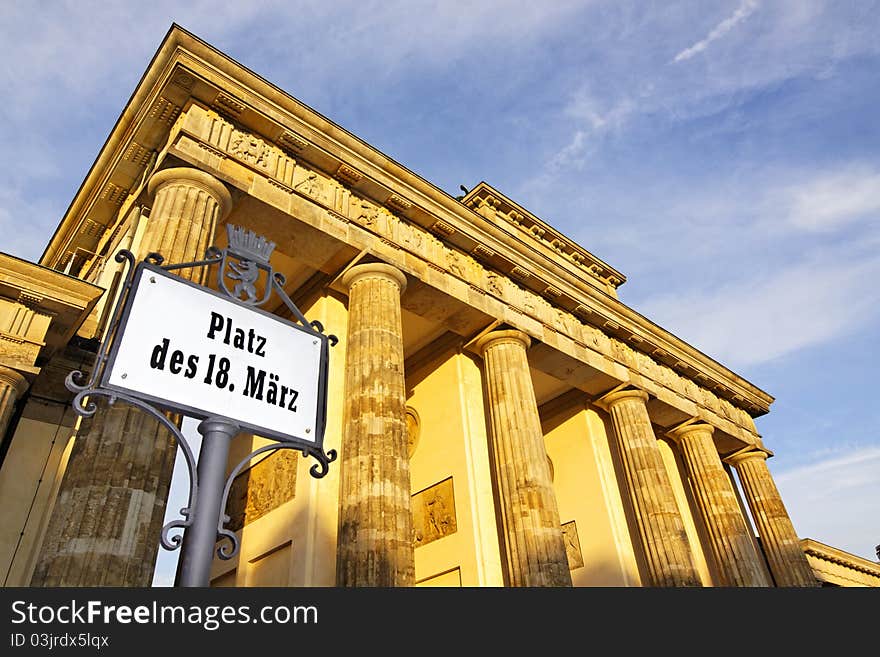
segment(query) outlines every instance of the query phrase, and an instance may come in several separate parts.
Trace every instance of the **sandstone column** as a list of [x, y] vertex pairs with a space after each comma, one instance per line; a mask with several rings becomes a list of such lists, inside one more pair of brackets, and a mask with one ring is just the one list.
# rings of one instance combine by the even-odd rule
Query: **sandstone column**
[[20, 373], [13, 369], [0, 364], [0, 443], [2, 443], [17, 403], [27, 389], [29, 385], [27, 381]]
[[[150, 586], [176, 451], [174, 439], [155, 419], [121, 402], [112, 407], [103, 406], [91, 421], [85, 422], [76, 438], [46, 533], [31, 586]], [[214, 237], [215, 227], [231, 211], [231, 196], [223, 184], [211, 175], [193, 168], [171, 168], [155, 173], [148, 183], [148, 192], [153, 198], [153, 206], [137, 256], [141, 259], [150, 252], [160, 251], [167, 264], [201, 259]], [[206, 269], [176, 271], [184, 278], [201, 282]]]
[[640, 390], [622, 390], [607, 395], [599, 401], [610, 413], [616, 436], [630, 498], [633, 505], [640, 541], [648, 567], [647, 586], [702, 586], [694, 564], [686, 532], [662, 458], [646, 407], [647, 393]]
[[778, 587], [807, 587], [818, 586], [817, 581], [801, 548], [798, 537], [773, 479], [766, 464], [767, 452], [758, 449], [732, 456], [728, 460], [737, 470], [742, 488], [753, 517], [772, 574]]
[[353, 266], [341, 279], [349, 291], [349, 309], [345, 388], [344, 426], [340, 470], [340, 505], [337, 556], [337, 585], [344, 586], [404, 587], [414, 584], [414, 549], [412, 535], [410, 475], [406, 432], [404, 366], [400, 297], [406, 285], [406, 277], [394, 267], [379, 262]]
[[526, 587], [551, 586], [571, 586], [571, 579], [555, 495], [552, 486], [538, 410], [526, 353], [531, 341], [525, 333], [515, 330], [492, 331], [479, 339], [476, 345], [484, 360], [493, 452], [493, 474], [500, 499], [501, 513], [510, 585]]
[[698, 508], [709, 535], [709, 542], [723, 585], [744, 587], [755, 586], [771, 586], [762, 559], [757, 550], [735, 494], [732, 483], [725, 470], [712, 438], [714, 427], [702, 423], [688, 425], [669, 434], [679, 443]]

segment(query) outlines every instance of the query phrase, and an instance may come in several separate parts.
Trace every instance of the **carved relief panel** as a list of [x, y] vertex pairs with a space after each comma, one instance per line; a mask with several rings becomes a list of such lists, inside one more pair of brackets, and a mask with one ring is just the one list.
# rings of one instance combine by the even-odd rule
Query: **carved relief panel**
[[202, 147], [221, 156], [227, 155], [252, 167], [288, 189], [292, 186], [296, 164], [294, 160], [278, 147], [259, 136], [240, 128], [216, 112], [194, 104], [181, 116], [185, 129], [203, 141]]
[[269, 168], [270, 164], [270, 159], [273, 154], [269, 145], [250, 133], [237, 130], [233, 130], [228, 149], [230, 154], [252, 165], [261, 167], [265, 169]]
[[298, 168], [297, 173], [295, 176], [294, 189], [307, 196], [323, 204], [327, 204], [327, 196], [328, 180], [313, 171]]
[[562, 525], [563, 537], [570, 570], [574, 570], [584, 566], [582, 554], [577, 531], [576, 522], [573, 520]]
[[453, 479], [450, 477], [412, 496], [413, 529], [413, 541], [416, 548], [453, 533], [457, 530], [454, 495], [453, 490]]
[[226, 511], [230, 517], [229, 528], [234, 532], [256, 520], [286, 502], [294, 498], [295, 493], [298, 453], [288, 449], [279, 449], [237, 476], [232, 484]]

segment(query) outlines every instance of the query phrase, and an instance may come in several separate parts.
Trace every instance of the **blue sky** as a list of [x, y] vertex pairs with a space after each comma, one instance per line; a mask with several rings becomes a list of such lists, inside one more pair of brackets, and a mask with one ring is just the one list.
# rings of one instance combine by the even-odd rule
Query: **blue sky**
[[880, 309], [880, 2], [748, 0], [677, 2], [417, 2], [168, 2], [6, 2], [0, 5], [0, 81], [5, 89], [0, 134], [6, 155], [0, 162], [0, 250], [28, 259], [37, 259], [172, 21], [176, 22], [449, 193], [484, 179], [629, 276], [620, 299], [778, 398], [770, 413], [756, 422], [766, 444], [776, 455], [768, 462], [799, 533], [873, 560], [880, 540], [880, 404], [876, 400]]

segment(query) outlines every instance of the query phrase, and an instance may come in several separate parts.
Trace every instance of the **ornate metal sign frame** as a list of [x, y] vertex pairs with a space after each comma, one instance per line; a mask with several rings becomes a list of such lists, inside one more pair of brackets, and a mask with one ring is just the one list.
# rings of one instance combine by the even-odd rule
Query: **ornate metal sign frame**
[[[220, 544], [216, 554], [223, 559], [231, 559], [240, 548], [235, 533], [224, 527], [230, 519], [224, 512], [233, 480], [252, 458], [275, 449], [294, 449], [317, 460], [309, 471], [314, 478], [324, 477], [329, 471], [329, 464], [337, 458], [336, 450], [323, 451], [323, 440], [326, 423], [327, 379], [329, 348], [339, 342], [336, 336], [324, 333], [324, 328], [319, 321], [308, 321], [284, 290], [285, 277], [268, 263], [275, 244], [249, 231], [227, 223], [229, 246], [223, 250], [211, 245], [207, 250], [204, 259], [191, 262], [163, 265], [164, 259], [160, 253], [150, 253], [137, 265], [133, 253], [125, 248], [115, 255], [116, 262], [128, 264], [123, 286], [111, 315], [110, 328], [98, 351], [88, 380], [82, 371], [73, 371], [66, 378], [65, 385], [75, 396], [72, 404], [74, 412], [83, 417], [91, 417], [98, 411], [94, 398], [105, 397], [111, 406], [120, 400], [152, 416], [171, 433], [185, 458], [190, 480], [187, 506], [179, 510], [183, 519], [172, 520], [164, 526], [161, 535], [161, 546], [175, 551], [185, 540], [181, 533], [171, 534], [172, 529], [186, 530], [192, 526], [202, 506], [205, 511], [220, 504], [215, 538], [209, 544], [212, 553], [216, 540], [227, 539], [230, 545]], [[321, 356], [318, 415], [314, 442], [273, 432], [259, 433], [260, 428], [214, 415], [194, 414], [194, 409], [186, 404], [158, 399], [112, 386], [106, 383], [134, 297], [137, 274], [145, 270], [163, 274], [184, 269], [209, 268], [218, 265], [216, 282], [219, 292], [184, 279], [179, 281], [282, 322], [321, 341]], [[214, 472], [208, 472], [201, 455], [197, 463], [190, 445], [175, 422], [165, 414], [168, 410], [203, 419], [198, 430], [207, 436], [225, 432], [227, 441], [244, 428], [276, 441], [253, 451], [237, 464], [223, 482]], [[270, 300], [273, 290], [299, 324], [288, 322], [260, 308]], [[200, 476], [211, 479], [211, 492], [200, 486]], [[210, 558], [203, 555], [199, 558], [201, 570], [210, 566]], [[237, 281], [231, 288], [226, 279]], [[201, 581], [187, 585], [207, 585]], [[221, 461], [225, 473], [225, 460]]]
[[[146, 288], [148, 282], [155, 282], [159, 275], [173, 281], [174, 285], [190, 287], [202, 294], [247, 307], [249, 312], [258, 313], [291, 330], [307, 336], [311, 341], [319, 343], [320, 359], [318, 371], [316, 420], [313, 426], [306, 429], [306, 433], [314, 433], [314, 438], [296, 434], [295, 430], [279, 431], [263, 425], [234, 419], [242, 429], [270, 439], [296, 443], [301, 442], [303, 447], [321, 447], [326, 426], [327, 374], [328, 369], [330, 337], [319, 332], [313, 327], [296, 324], [235, 299], [225, 286], [218, 292], [172, 274], [168, 269], [142, 261], [135, 268], [132, 276], [130, 292], [124, 305], [114, 341], [110, 346], [100, 378], [100, 387], [133, 396], [169, 411], [179, 412], [186, 416], [201, 419], [217, 415], [194, 405], [165, 396], [158, 396], [126, 386], [122, 383], [112, 383], [112, 373], [118, 368], [116, 364], [122, 342], [119, 337], [125, 334], [131, 315], [133, 300], [137, 298], [139, 289]], [[264, 294], [259, 303], [265, 303], [270, 295]], [[228, 266], [229, 262], [222, 262], [220, 271], [224, 271], [224, 263]]]

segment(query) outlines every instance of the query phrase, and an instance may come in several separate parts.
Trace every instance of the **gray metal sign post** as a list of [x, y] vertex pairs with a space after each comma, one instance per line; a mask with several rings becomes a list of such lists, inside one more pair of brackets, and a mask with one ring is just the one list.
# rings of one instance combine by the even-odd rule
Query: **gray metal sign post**
[[197, 471], [199, 483], [195, 505], [198, 511], [195, 515], [191, 527], [187, 529], [181, 554], [180, 583], [182, 587], [208, 586], [214, 548], [218, 538], [217, 529], [221, 523], [223, 512], [225, 475], [231, 441], [240, 431], [239, 425], [222, 418], [209, 418], [198, 424], [198, 430], [203, 436]]
[[[180, 512], [182, 517], [164, 525], [160, 541], [164, 549], [182, 548], [179, 587], [208, 586], [215, 551], [222, 560], [234, 557], [239, 546], [236, 534], [224, 525], [231, 519], [224, 513], [233, 480], [254, 457], [271, 450], [294, 449], [317, 459], [309, 473], [317, 479], [326, 475], [337, 452], [323, 450], [326, 413], [329, 348], [339, 342], [335, 336], [325, 334], [321, 322], [307, 320], [284, 291], [285, 278], [268, 263], [274, 244], [249, 231], [227, 224], [229, 245], [226, 249], [208, 248], [204, 260], [163, 266], [161, 254], [151, 253], [137, 266], [132, 252], [120, 250], [115, 261], [129, 263], [125, 284], [87, 382], [82, 372], [71, 372], [64, 385], [75, 394], [72, 407], [79, 416], [90, 417], [97, 413], [95, 398], [104, 397], [110, 405], [122, 401], [150, 415], [171, 432], [185, 460], [190, 480], [188, 503]], [[231, 440], [243, 430], [275, 441], [251, 452], [226, 475]], [[169, 411], [201, 419], [198, 430], [203, 437], [198, 463], [178, 425], [169, 419]], [[217, 266], [217, 291], [170, 274], [176, 269]], [[260, 308], [274, 293], [283, 301], [297, 322], [289, 322]], [[167, 312], [173, 308], [174, 318], [168, 319]]]

